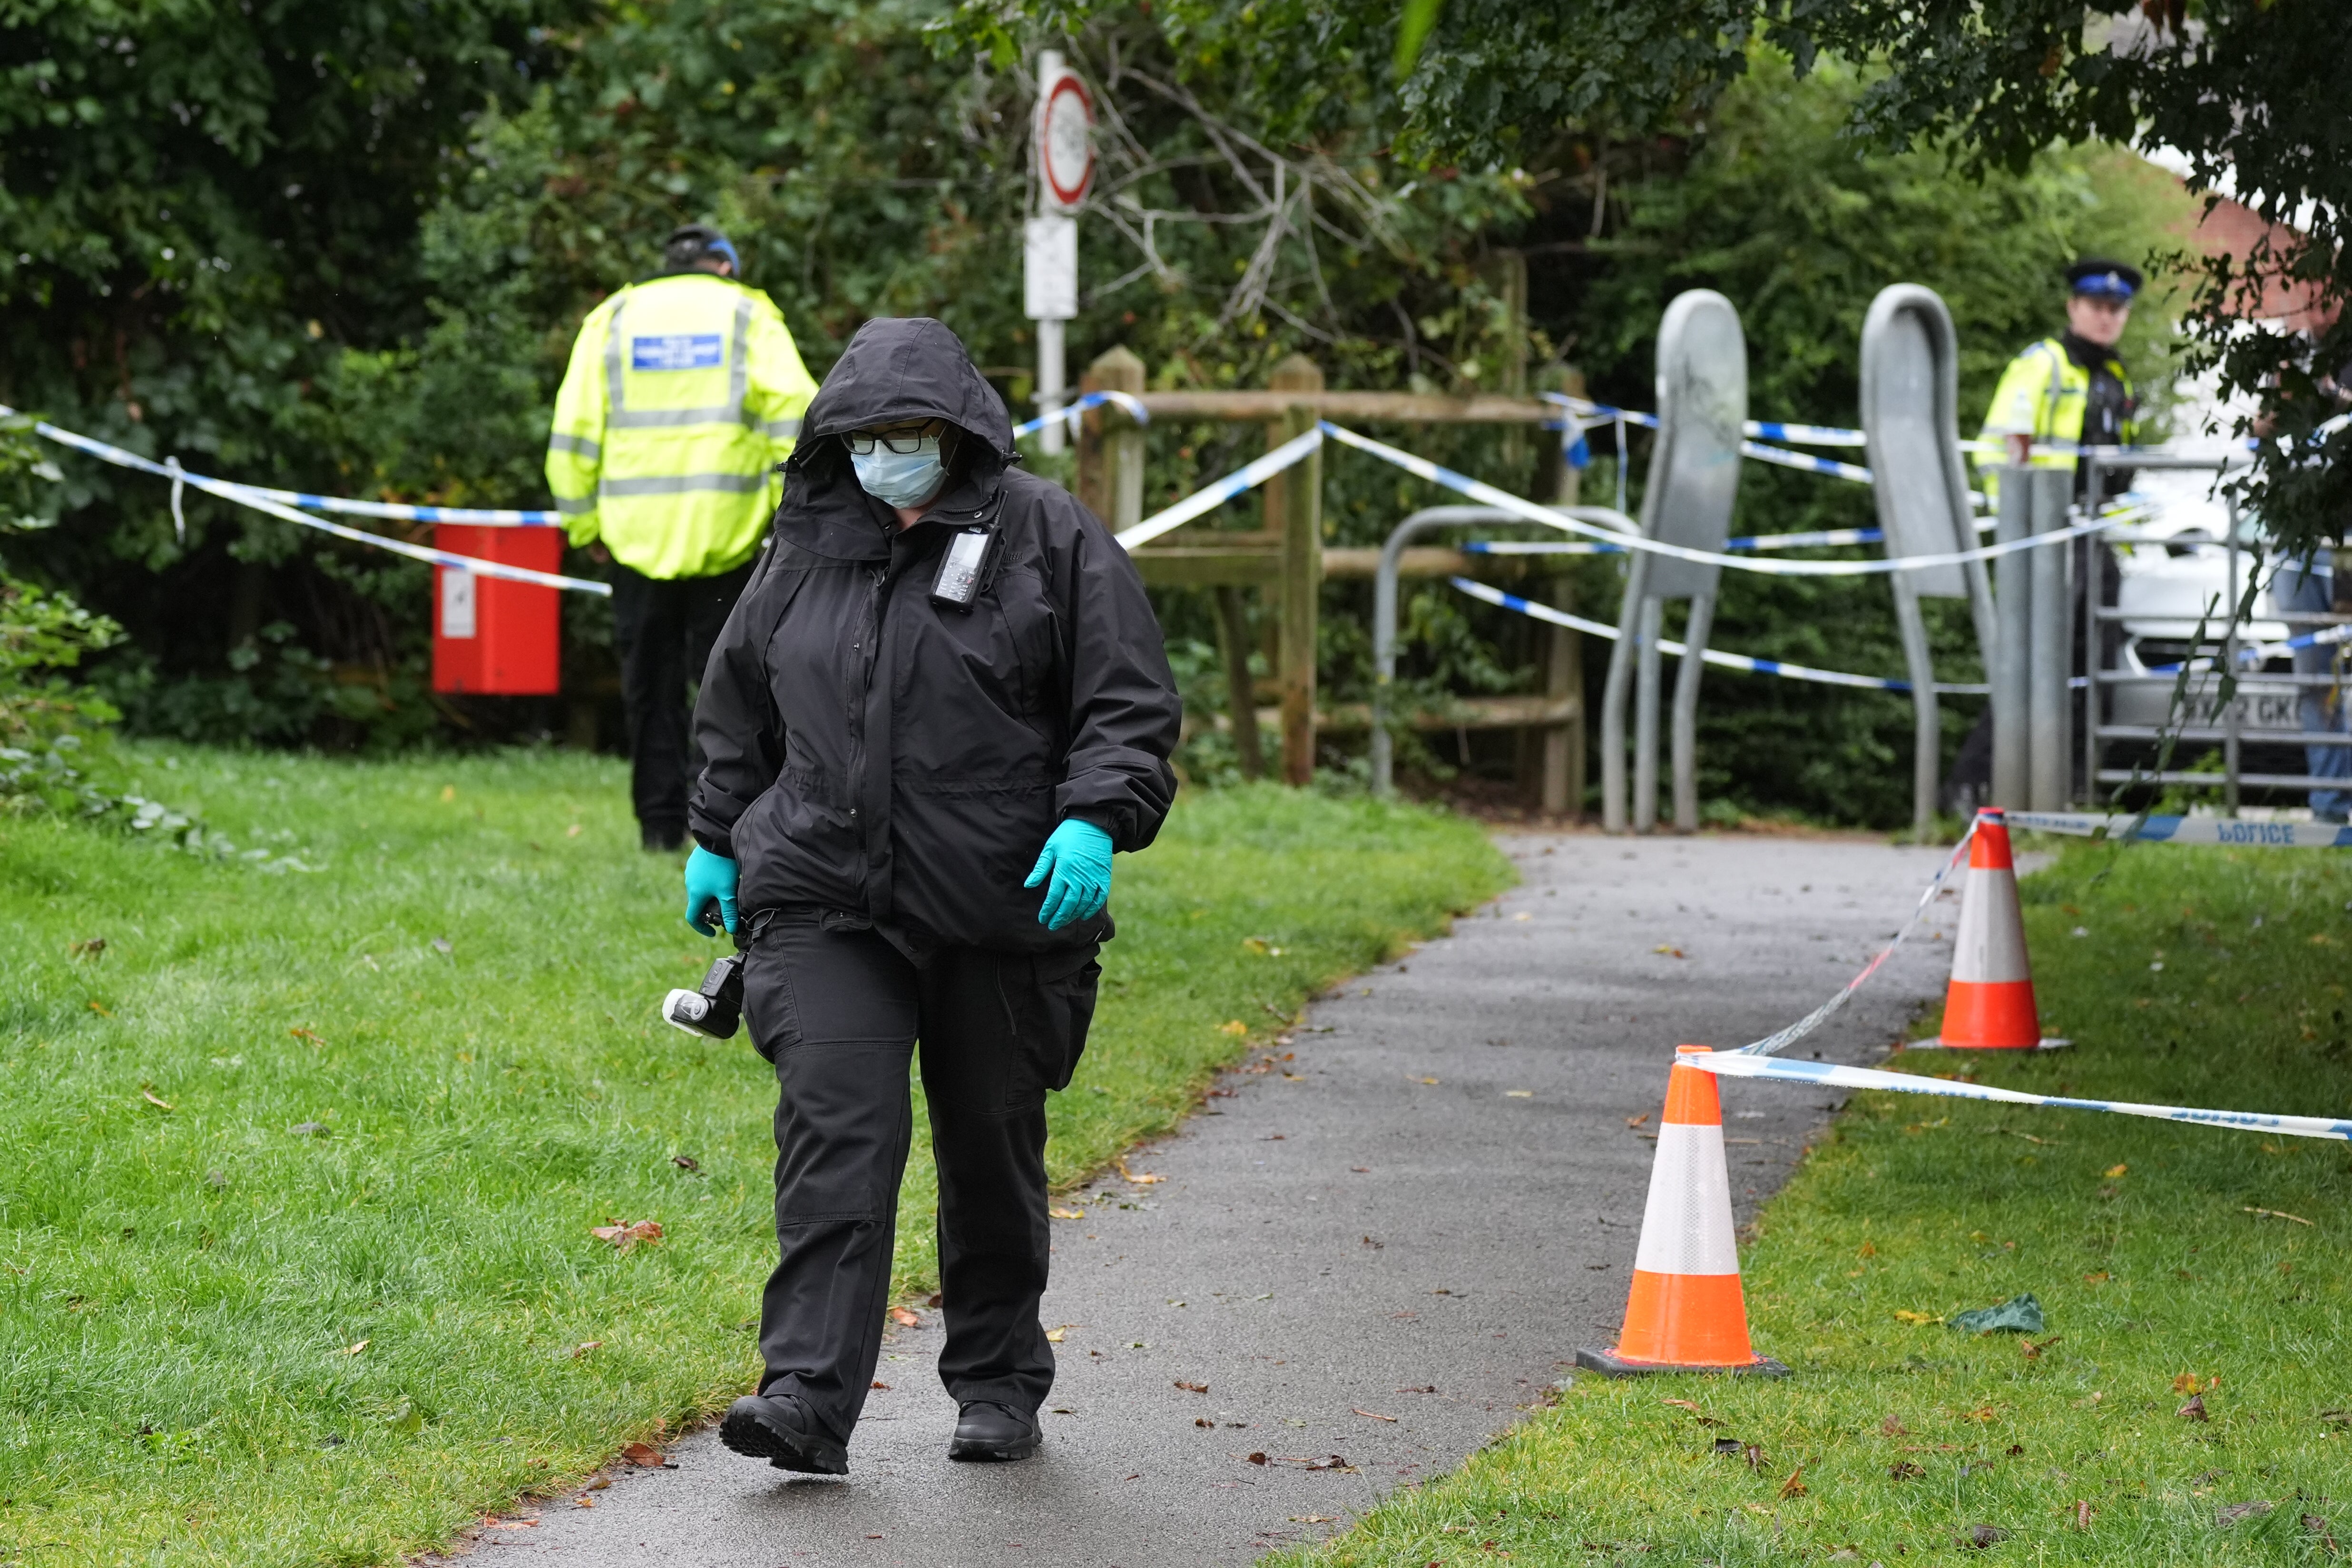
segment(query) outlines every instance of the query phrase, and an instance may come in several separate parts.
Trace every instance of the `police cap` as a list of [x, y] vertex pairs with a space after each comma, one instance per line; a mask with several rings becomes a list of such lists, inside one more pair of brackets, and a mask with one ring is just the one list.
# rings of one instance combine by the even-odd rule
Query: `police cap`
[[2125, 263], [2105, 258], [2086, 258], [2079, 260], [2067, 269], [2066, 277], [2071, 293], [2109, 299], [2123, 302], [2130, 300], [2143, 287], [2143, 275], [2138, 269]]
[[710, 226], [697, 223], [681, 226], [672, 231], [665, 245], [665, 261], [667, 266], [680, 268], [693, 267], [710, 258], [723, 259], [740, 272], [740, 261], [736, 249], [722, 233]]

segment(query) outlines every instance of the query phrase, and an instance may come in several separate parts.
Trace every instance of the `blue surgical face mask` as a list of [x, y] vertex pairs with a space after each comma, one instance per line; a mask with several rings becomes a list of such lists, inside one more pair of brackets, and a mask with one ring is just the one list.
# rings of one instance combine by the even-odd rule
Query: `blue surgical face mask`
[[920, 448], [913, 453], [895, 453], [878, 443], [871, 453], [861, 455], [852, 452], [852, 460], [859, 485], [870, 495], [894, 508], [912, 507], [929, 499], [940, 488], [944, 475], [939, 436], [923, 437]]

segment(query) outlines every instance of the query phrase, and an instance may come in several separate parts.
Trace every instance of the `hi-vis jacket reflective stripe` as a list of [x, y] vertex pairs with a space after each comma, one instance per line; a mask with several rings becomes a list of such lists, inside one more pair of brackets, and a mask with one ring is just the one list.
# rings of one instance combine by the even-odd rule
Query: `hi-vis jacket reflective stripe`
[[[2036, 443], [2028, 462], [2034, 468], [2074, 468], [2093, 378], [2090, 372], [2074, 362], [2061, 341], [2053, 337], [2031, 345], [2011, 361], [1995, 390], [1980, 434], [1984, 441], [2000, 442], [2009, 435], [2029, 435]], [[2011, 459], [2004, 451], [1978, 453], [1988, 492], [1997, 495], [1997, 468]], [[2121, 384], [2127, 400], [2134, 396], [2133, 386], [2120, 362], [2111, 354], [2106, 368]], [[2137, 422], [2127, 417], [2119, 435], [2123, 445], [2137, 444]]]
[[574, 545], [601, 539], [617, 561], [652, 578], [671, 579], [714, 575], [740, 564], [755, 552], [782, 489], [775, 467], [793, 451], [802, 414], [816, 390], [778, 309], [763, 293], [699, 270], [625, 288], [591, 311], [579, 332], [556, 405], [546, 463], [546, 475]]

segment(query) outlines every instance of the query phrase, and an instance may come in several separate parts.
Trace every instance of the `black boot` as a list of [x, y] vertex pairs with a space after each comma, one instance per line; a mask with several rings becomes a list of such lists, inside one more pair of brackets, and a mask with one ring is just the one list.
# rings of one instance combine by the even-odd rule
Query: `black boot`
[[1034, 1417], [1023, 1415], [1006, 1405], [990, 1401], [975, 1401], [962, 1404], [949, 1458], [961, 1461], [1013, 1461], [1028, 1458], [1035, 1452], [1042, 1437]]
[[847, 1474], [845, 1446], [824, 1434], [800, 1398], [787, 1394], [756, 1394], [740, 1397], [731, 1405], [720, 1427], [720, 1441], [730, 1450], [748, 1457], [769, 1458], [773, 1468], [802, 1473], [839, 1476]]

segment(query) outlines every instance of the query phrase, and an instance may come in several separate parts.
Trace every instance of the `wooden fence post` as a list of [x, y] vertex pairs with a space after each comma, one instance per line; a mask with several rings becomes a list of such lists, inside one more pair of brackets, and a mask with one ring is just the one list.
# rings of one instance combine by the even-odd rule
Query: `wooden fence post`
[[[1280, 531], [1282, 568], [1280, 593], [1280, 687], [1284, 782], [1297, 786], [1311, 784], [1315, 761], [1318, 620], [1321, 571], [1321, 454], [1318, 450], [1267, 483], [1267, 527]], [[1312, 361], [1294, 353], [1276, 367], [1268, 384], [1278, 392], [1320, 393], [1324, 388], [1324, 374]], [[1278, 425], [1268, 426], [1269, 447], [1315, 429], [1319, 415], [1310, 403], [1291, 406]]]
[[[1090, 410], [1081, 417], [1076, 456], [1076, 490], [1077, 498], [1117, 532], [1140, 521], [1143, 475], [1143, 431], [1125, 411], [1108, 405]], [[1094, 360], [1081, 377], [1080, 392], [1108, 391], [1139, 394], [1145, 390], [1146, 372], [1143, 361], [1124, 347], [1115, 346]]]

